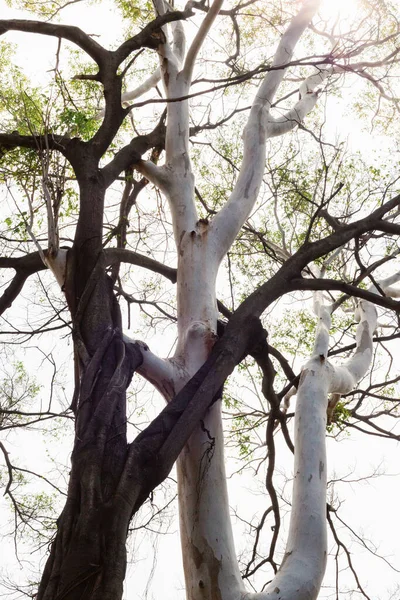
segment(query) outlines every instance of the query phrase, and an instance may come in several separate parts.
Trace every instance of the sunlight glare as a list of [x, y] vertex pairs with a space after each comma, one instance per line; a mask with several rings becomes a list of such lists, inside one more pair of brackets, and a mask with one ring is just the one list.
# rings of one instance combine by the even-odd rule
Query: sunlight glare
[[352, 19], [356, 14], [359, 8], [359, 0], [322, 0], [320, 13], [323, 18], [331, 21], [335, 21], [339, 18], [341, 20]]

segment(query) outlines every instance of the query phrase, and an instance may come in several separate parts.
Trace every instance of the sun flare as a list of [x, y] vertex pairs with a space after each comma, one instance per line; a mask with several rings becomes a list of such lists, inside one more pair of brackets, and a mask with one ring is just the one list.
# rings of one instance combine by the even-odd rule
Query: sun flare
[[320, 13], [322, 17], [334, 22], [338, 19], [342, 20], [352, 20], [360, 8], [360, 4], [359, 0], [322, 0]]

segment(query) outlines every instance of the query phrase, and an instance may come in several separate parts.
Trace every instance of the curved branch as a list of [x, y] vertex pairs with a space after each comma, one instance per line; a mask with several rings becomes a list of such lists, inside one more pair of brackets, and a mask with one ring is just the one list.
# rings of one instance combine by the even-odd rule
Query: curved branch
[[[244, 132], [243, 151], [243, 158], [239, 175], [234, 188], [227, 202], [212, 221], [209, 233], [216, 250], [217, 261], [221, 261], [236, 237], [257, 199], [265, 167], [266, 140], [269, 134], [269, 126], [273, 127], [273, 122], [270, 118], [270, 110], [276, 92], [282, 80], [288, 64], [291, 60], [296, 45], [318, 8], [320, 0], [306, 0], [300, 10], [291, 22], [281, 39], [272, 64], [272, 69], [267, 73], [256, 94]], [[313, 94], [305, 94], [295, 109], [295, 113], [289, 115], [279, 127], [285, 126], [291, 128], [297, 123], [303, 112], [312, 108], [316, 100]]]
[[[121, 102], [124, 106], [124, 104], [141, 96], [156, 86], [161, 79], [161, 69], [157, 68], [153, 74], [149, 76], [146, 80], [132, 91], [126, 92], [121, 95]], [[105, 109], [103, 108], [96, 114], [96, 118], [101, 119], [105, 114]]]
[[268, 351], [271, 356], [277, 359], [283, 371], [289, 382], [293, 383], [296, 379], [296, 375], [287, 360], [280, 351], [276, 348], [268, 344]]
[[26, 280], [28, 278], [29, 274], [17, 271], [9, 286], [5, 290], [0, 298], [0, 316], [6, 310], [12, 306], [12, 304], [22, 290]]
[[223, 4], [223, 0], [214, 0], [205, 17], [188, 51], [182, 72], [184, 77], [187, 81], [191, 81], [195, 61], [199, 51], [209, 31]]
[[295, 105], [295, 106], [282, 116], [278, 118], [273, 118], [269, 115], [267, 129], [268, 127], [268, 137], [276, 137], [289, 132], [301, 124], [304, 119], [316, 104], [318, 97], [318, 93], [314, 92], [307, 92], [306, 95], [300, 97], [300, 100]]
[[133, 340], [124, 334], [123, 339], [125, 344], [132, 346], [139, 351], [142, 357], [142, 363], [136, 368], [136, 372], [143, 376], [146, 380], [153, 384], [154, 386], [168, 402], [175, 396], [174, 379], [174, 368], [171, 362], [167, 359], [161, 358], [154, 354], [145, 343], [137, 340]]
[[146, 256], [123, 248], [110, 248], [105, 250], [106, 265], [110, 266], [122, 262], [131, 264], [145, 268], [155, 273], [161, 274], [173, 283], [176, 283], [177, 273], [176, 269], [172, 268]]
[[367, 301], [385, 308], [400, 312], [400, 302], [357, 287], [353, 285], [340, 281], [329, 279], [317, 279], [295, 278], [290, 281], [297, 290], [338, 290], [350, 296], [353, 296]]
[[34, 273], [46, 269], [47, 267], [43, 262], [38, 251], [33, 253], [19, 257], [0, 257], [0, 268], [10, 268], [15, 269], [16, 272], [10, 284], [3, 293], [0, 299], [0, 315], [2, 314], [10, 307], [21, 291], [28, 277]]
[[[133, 90], [123, 93], [121, 99], [123, 104], [136, 99], [155, 87], [161, 79], [161, 69], [159, 66], [145, 81]], [[179, 20], [171, 23], [173, 34], [173, 44], [172, 51], [180, 62], [183, 60], [185, 49], [185, 37], [183, 25], [181, 20]], [[104, 115], [104, 109], [98, 115], [99, 118]], [[166, 2], [165, 5], [170, 8]]]
[[135, 165], [135, 169], [141, 174], [149, 181], [158, 188], [165, 193], [168, 188], [168, 184], [170, 179], [168, 171], [164, 165], [160, 166], [156, 165], [150, 160], [142, 160]]
[[155, 147], [160, 148], [164, 148], [165, 138], [165, 126], [163, 116], [160, 121], [150, 134], [134, 137], [130, 143], [117, 152], [113, 159], [105, 166], [101, 170], [104, 180], [106, 188], [125, 170], [141, 161], [143, 155], [150, 149]]
[[318, 9], [320, 4], [320, 0], [305, 0], [302, 7], [299, 11], [293, 18], [289, 26], [282, 36], [280, 41], [271, 66], [277, 68], [266, 75], [256, 95], [255, 103], [265, 106], [269, 109], [272, 104], [275, 95], [283, 79], [287, 65], [291, 60], [296, 46], [305, 29], [307, 28]]
[[104, 61], [108, 53], [102, 46], [78, 27], [32, 20], [27, 20], [12, 19], [8, 20], [0, 20], [0, 35], [12, 30], [17, 31], [40, 34], [69, 40], [75, 44], [83, 50], [99, 65]]
[[194, 14], [191, 8], [187, 8], [185, 11], [170, 11], [159, 15], [152, 21], [145, 26], [138, 34], [121, 44], [121, 45], [114, 53], [119, 64], [128, 57], [131, 52], [142, 47], [147, 47], [157, 49], [160, 44], [164, 42], [164, 35], [161, 31], [162, 26], [179, 20], [184, 20], [190, 17]]

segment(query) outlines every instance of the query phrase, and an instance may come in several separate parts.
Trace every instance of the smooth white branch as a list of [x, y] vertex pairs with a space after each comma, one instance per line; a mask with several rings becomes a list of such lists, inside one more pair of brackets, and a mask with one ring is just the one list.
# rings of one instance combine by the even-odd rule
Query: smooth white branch
[[124, 334], [123, 339], [125, 344], [130, 344], [140, 351], [142, 358], [142, 362], [136, 371], [153, 385], [162, 395], [166, 400], [170, 400], [175, 396], [174, 379], [174, 367], [168, 359], [163, 359], [154, 354], [144, 342], [132, 339]]
[[[167, 120], [165, 146], [165, 167], [155, 168], [147, 163], [143, 163], [138, 167], [146, 177], [161, 189], [168, 199], [172, 216], [176, 244], [179, 246], [184, 231], [195, 231], [198, 217], [194, 201], [194, 177], [190, 160], [189, 143], [189, 104], [187, 99], [167, 103]], [[172, 46], [167, 39], [158, 49], [162, 78], [166, 95], [168, 100], [184, 97], [189, 94], [194, 63], [200, 49], [221, 7], [223, 0], [214, 0], [201, 25], [184, 59], [185, 43], [183, 27], [177, 24], [174, 29], [174, 38]], [[162, 10], [163, 0], [155, 0], [154, 4], [158, 11]], [[185, 66], [181, 69], [182, 60]]]
[[159, 166], [155, 164], [149, 160], [142, 160], [135, 165], [135, 169], [140, 173], [154, 185], [162, 192], [167, 195], [169, 191], [171, 186], [170, 181], [171, 179], [169, 170], [164, 166], [166, 165]]
[[58, 249], [56, 253], [48, 251], [44, 253], [44, 264], [50, 269], [58, 283], [61, 289], [64, 290], [65, 281], [66, 277], [67, 261], [68, 249], [60, 248], [62, 249]]
[[286, 65], [291, 61], [296, 46], [305, 29], [307, 28], [320, 6], [321, 0], [304, 0], [303, 5], [297, 14], [292, 20], [282, 37], [276, 50], [272, 64], [273, 70], [269, 71], [260, 86], [256, 96], [255, 102], [270, 109], [276, 93], [285, 75]]
[[279, 119], [274, 119], [270, 114], [270, 109], [275, 95], [285, 73], [285, 67], [291, 60], [296, 45], [302, 34], [311, 21], [319, 6], [321, 0], [306, 0], [298, 13], [292, 20], [288, 28], [282, 37], [275, 54], [272, 66], [281, 68], [269, 71], [261, 84], [254, 100], [243, 135], [243, 160], [236, 184], [227, 202], [211, 222], [210, 233], [215, 249], [217, 260], [221, 261], [229, 249], [256, 202], [264, 173], [265, 164], [266, 140], [272, 135], [279, 135], [294, 128], [314, 106], [316, 101], [316, 94], [303, 87], [299, 101], [291, 111]]
[[361, 300], [357, 304], [356, 315], [359, 320], [356, 333], [356, 348], [353, 355], [347, 362], [340, 366], [333, 367], [333, 373], [331, 382], [329, 388], [329, 392], [344, 394], [350, 392], [367, 372], [371, 364], [373, 348], [373, 334], [375, 330], [377, 322], [377, 312], [375, 306], [371, 303]]
[[[167, 103], [167, 119], [165, 143], [165, 165], [161, 167], [154, 167], [145, 162], [138, 166], [141, 172], [151, 181], [160, 188], [167, 198], [171, 211], [176, 245], [178, 246], [182, 232], [193, 229], [197, 220], [197, 214], [194, 202], [194, 179], [189, 154], [189, 111], [188, 100], [172, 102]], [[166, 34], [164, 43], [159, 45], [158, 50], [162, 79], [166, 96], [169, 100], [189, 95], [190, 82], [182, 75], [181, 66], [184, 50], [184, 31], [175, 29], [175, 40], [174, 45], [170, 43]], [[163, 0], [155, 0], [154, 4], [157, 11], [164, 10]]]
[[[345, 394], [350, 392], [367, 372], [371, 363], [373, 348], [373, 335], [377, 325], [377, 309], [373, 303], [363, 300], [359, 300], [355, 312], [355, 318], [359, 322], [356, 332], [356, 348], [352, 357], [344, 364], [340, 366], [334, 367], [334, 374], [329, 391], [333, 393]], [[395, 297], [399, 295], [400, 290], [391, 287], [392, 285], [400, 280], [400, 272], [397, 272], [377, 283], [383, 292], [390, 296], [394, 295]], [[379, 291], [375, 285], [371, 285], [369, 291], [379, 294]]]
[[[158, 84], [161, 79], [161, 69], [158, 67], [146, 80], [134, 89], [130, 91], [123, 93], [121, 97], [121, 101], [122, 105], [127, 103], [138, 98], [146, 93], [152, 89]], [[105, 114], [105, 109], [103, 108], [96, 113], [96, 118], [99, 119], [103, 118]]]
[[250, 600], [317, 600], [326, 567], [327, 553], [326, 510], [326, 486], [327, 478], [325, 436], [330, 366], [317, 355], [308, 361], [303, 369], [297, 394], [295, 421], [295, 452], [291, 518], [285, 553], [281, 567], [276, 575], [264, 592], [257, 594], [249, 594]]
[[223, 4], [223, 0], [214, 0], [201, 24], [199, 29], [187, 53], [183, 69], [183, 76], [189, 81], [191, 81], [196, 58], [217, 16]]
[[327, 358], [329, 346], [329, 333], [331, 326], [331, 306], [324, 305], [322, 292], [319, 291], [314, 293], [314, 311], [319, 320], [316, 331], [313, 355], [325, 359]]

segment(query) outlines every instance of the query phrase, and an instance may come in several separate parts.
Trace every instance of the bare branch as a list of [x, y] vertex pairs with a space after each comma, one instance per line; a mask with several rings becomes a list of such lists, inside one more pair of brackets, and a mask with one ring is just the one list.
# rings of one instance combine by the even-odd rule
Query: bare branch
[[0, 299], [0, 314], [3, 314], [6, 309], [10, 307], [21, 291], [27, 278], [34, 273], [47, 269], [40, 256], [40, 252], [35, 252], [30, 254], [16, 258], [12, 257], [0, 257], [0, 268], [10, 268], [15, 269], [16, 272], [10, 284], [3, 293]]
[[122, 262], [131, 264], [145, 268], [153, 272], [163, 275], [173, 283], [176, 283], [176, 269], [172, 268], [146, 256], [123, 248], [109, 248], [105, 250], [106, 264], [111, 266], [111, 265]]
[[106, 58], [108, 52], [98, 43], [91, 37], [85, 33], [78, 27], [51, 23], [47, 22], [13, 19], [8, 20], [0, 20], [0, 35], [12, 30], [17, 31], [40, 34], [69, 40], [78, 46], [83, 50], [100, 66]]
[[223, 3], [223, 0], [214, 0], [205, 17], [187, 53], [182, 73], [184, 77], [187, 81], [191, 81], [195, 61], [199, 51]]
[[382, 307], [390, 309], [400, 313], [400, 302], [387, 297], [384, 297], [377, 294], [342, 281], [327, 279], [320, 279], [294, 278], [291, 283], [299, 290], [337, 290], [343, 292], [349, 296], [353, 296], [370, 302]]
[[123, 43], [114, 53], [119, 64], [128, 57], [131, 52], [143, 47], [147, 47], [157, 49], [159, 45], [165, 42], [165, 36], [161, 29], [163, 25], [180, 20], [184, 20], [190, 17], [194, 14], [191, 8], [188, 8], [183, 11], [171, 11], [158, 15], [154, 20], [149, 23], [136, 35]]
[[18, 147], [30, 148], [36, 150], [46, 149], [47, 147], [52, 150], [56, 150], [68, 157], [68, 148], [73, 140], [65, 136], [51, 134], [47, 135], [28, 136], [15, 133], [8, 134], [4, 133], [0, 133], [0, 149], [3, 151], [8, 151]]
[[18, 296], [22, 290], [26, 280], [29, 275], [20, 271], [17, 271], [9, 286], [5, 290], [0, 298], [0, 316], [6, 310], [11, 307], [14, 301]]
[[[244, 140], [243, 159], [239, 175], [234, 188], [226, 204], [215, 217], [212, 222], [209, 233], [217, 250], [217, 260], [221, 260], [226, 253], [249, 214], [257, 198], [261, 184], [265, 166], [265, 148], [268, 135], [268, 121], [270, 116], [269, 112], [276, 92], [284, 76], [285, 70], [293, 55], [295, 46], [317, 10], [319, 6], [319, 0], [307, 0], [292, 21], [281, 39], [272, 64], [272, 69], [265, 77], [255, 97], [244, 133]], [[315, 97], [306, 95], [303, 101], [303, 105], [298, 107], [301, 113], [312, 108]], [[292, 126], [293, 115], [285, 121]]]

